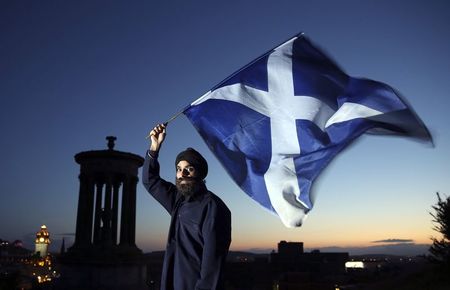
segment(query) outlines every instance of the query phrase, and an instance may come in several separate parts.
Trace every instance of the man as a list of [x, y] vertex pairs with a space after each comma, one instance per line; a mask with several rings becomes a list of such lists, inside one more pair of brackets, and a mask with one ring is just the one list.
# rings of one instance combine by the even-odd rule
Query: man
[[143, 183], [148, 192], [170, 213], [171, 219], [161, 279], [161, 290], [177, 290], [224, 289], [223, 272], [226, 258], [231, 241], [231, 213], [222, 200], [207, 189], [204, 180], [208, 172], [208, 166], [206, 161], [198, 152], [191, 148], [185, 150], [178, 154], [175, 164], [176, 170], [176, 185], [162, 179], [159, 175], [159, 168], [158, 156], [160, 148], [165, 139], [167, 127], [163, 124], [158, 124], [150, 133], [151, 143], [150, 149], [146, 155], [143, 171]]

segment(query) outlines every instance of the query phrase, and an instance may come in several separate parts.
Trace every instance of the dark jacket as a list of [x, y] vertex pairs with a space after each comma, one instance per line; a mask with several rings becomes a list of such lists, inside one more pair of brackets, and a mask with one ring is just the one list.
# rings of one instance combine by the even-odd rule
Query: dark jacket
[[222, 200], [204, 187], [203, 191], [188, 199], [181, 195], [174, 184], [163, 180], [159, 175], [159, 165], [156, 152], [147, 152], [143, 169], [143, 183], [148, 192], [170, 213], [171, 219], [161, 279], [161, 290], [178, 290], [225, 289], [222, 276], [228, 251], [231, 241], [231, 213]]

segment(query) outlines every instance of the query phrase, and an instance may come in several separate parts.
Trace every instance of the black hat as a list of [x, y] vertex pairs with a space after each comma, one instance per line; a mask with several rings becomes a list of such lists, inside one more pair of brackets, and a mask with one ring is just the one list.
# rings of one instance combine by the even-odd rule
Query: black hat
[[203, 156], [198, 152], [194, 149], [189, 147], [185, 150], [179, 153], [176, 158], [175, 165], [176, 166], [177, 166], [179, 162], [183, 160], [186, 161], [195, 168], [198, 177], [202, 180], [207, 176], [208, 170], [208, 166], [207, 162]]

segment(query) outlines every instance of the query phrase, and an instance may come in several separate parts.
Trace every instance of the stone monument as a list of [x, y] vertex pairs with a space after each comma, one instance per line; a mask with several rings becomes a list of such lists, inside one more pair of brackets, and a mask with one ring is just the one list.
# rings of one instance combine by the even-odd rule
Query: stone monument
[[135, 245], [136, 203], [136, 188], [138, 180], [138, 169], [143, 165], [144, 159], [138, 155], [114, 150], [116, 137], [108, 136], [108, 149], [82, 152], [75, 155], [75, 160], [80, 166], [79, 183], [79, 194], [75, 238], [74, 244], [60, 257], [61, 269], [61, 276], [57, 284], [57, 289], [103, 289], [132, 290], [149, 289], [146, 285], [146, 267], [143, 252]]

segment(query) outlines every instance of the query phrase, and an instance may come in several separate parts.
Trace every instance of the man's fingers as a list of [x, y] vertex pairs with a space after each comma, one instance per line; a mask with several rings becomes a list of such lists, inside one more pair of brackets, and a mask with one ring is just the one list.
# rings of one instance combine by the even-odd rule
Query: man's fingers
[[155, 127], [159, 130], [157, 131], [163, 132], [161, 131], [165, 130], [165, 128], [166, 128], [164, 124], [160, 124]]
[[156, 136], [155, 137], [162, 133], [165, 134], [166, 132], [166, 124], [162, 123], [164, 124], [159, 124], [154, 127], [150, 132], [146, 138], [148, 138], [152, 136]]
[[153, 130], [151, 130], [149, 134], [148, 134], [146, 138], [148, 139], [149, 138], [153, 136], [156, 136], [157, 134], [157, 133], [154, 128]]

